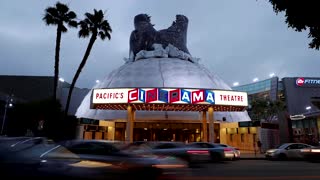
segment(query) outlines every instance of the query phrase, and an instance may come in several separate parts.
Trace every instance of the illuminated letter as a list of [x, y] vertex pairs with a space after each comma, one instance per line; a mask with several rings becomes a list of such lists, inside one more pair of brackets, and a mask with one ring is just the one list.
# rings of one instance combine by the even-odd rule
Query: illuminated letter
[[148, 90], [146, 93], [146, 103], [152, 102], [153, 101], [157, 101], [157, 88], [153, 88], [155, 89]]
[[181, 89], [181, 92], [182, 96], [181, 101], [189, 103], [191, 103], [190, 98], [191, 100], [190, 96], [191, 98], [191, 93], [188, 91]]
[[212, 91], [208, 90], [206, 90], [206, 102], [211, 103], [209, 104], [214, 104], [215, 100], [214, 102], [214, 93]]
[[193, 103], [204, 102], [204, 96], [203, 98], [204, 90], [199, 90], [197, 91], [193, 91], [192, 94], [192, 105]]
[[138, 89], [134, 89], [129, 91], [128, 92], [128, 103], [135, 101], [139, 100], [138, 99]]
[[145, 103], [145, 90], [139, 89], [139, 99], [140, 101]]
[[167, 103], [168, 103], [168, 91], [160, 89], [159, 90], [158, 94], [159, 92], [158, 96], [159, 98], [158, 97], [159, 101], [161, 101]]
[[175, 102], [180, 101], [180, 89], [176, 89], [174, 90], [173, 90], [169, 92], [170, 94], [170, 100], [169, 98], [170, 103], [171, 103]]

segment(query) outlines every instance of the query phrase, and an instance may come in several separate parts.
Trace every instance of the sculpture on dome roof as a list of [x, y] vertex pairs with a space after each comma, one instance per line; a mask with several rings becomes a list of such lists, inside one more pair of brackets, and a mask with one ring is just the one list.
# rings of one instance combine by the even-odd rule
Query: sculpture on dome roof
[[132, 61], [149, 57], [174, 57], [178, 58], [192, 61], [191, 56], [187, 48], [187, 36], [188, 18], [183, 15], [176, 15], [176, 19], [169, 28], [157, 31], [153, 26], [154, 26], [151, 22], [150, 16], [146, 14], [140, 14], [135, 16], [134, 20], [134, 24], [135, 30], [132, 31], [130, 38], [130, 58]]

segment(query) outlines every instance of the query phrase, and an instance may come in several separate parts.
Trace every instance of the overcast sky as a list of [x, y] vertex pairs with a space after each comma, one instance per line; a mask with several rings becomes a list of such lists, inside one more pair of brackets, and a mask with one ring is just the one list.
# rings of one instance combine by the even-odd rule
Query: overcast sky
[[[283, 14], [276, 15], [267, 0], [225, 0], [221, 1], [205, 0], [198, 1], [184, 0], [103, 0], [80, 0], [74, 1], [60, 1], [67, 3], [71, 9], [77, 13], [79, 19], [82, 19], [85, 12], [93, 12], [94, 8], [104, 10], [113, 30], [111, 41], [97, 40], [85, 67], [80, 76], [76, 86], [91, 88], [97, 79], [102, 79], [114, 69], [124, 64], [123, 58], [128, 56], [129, 46], [128, 42], [130, 34], [133, 29], [133, 17], [140, 13], [146, 13], [152, 16], [151, 20], [157, 30], [169, 27], [177, 14], [183, 14], [189, 18], [188, 39], [187, 45], [192, 56], [201, 58], [201, 63], [224, 80], [230, 85], [236, 81], [242, 84], [251, 83], [253, 78], [258, 77], [260, 81], [267, 78], [272, 71], [279, 77], [298, 76], [320, 77], [320, 52], [308, 48], [309, 39], [307, 37], [307, 32], [297, 32], [287, 28]], [[49, 76], [53, 75], [54, 52], [56, 33], [56, 26], [46, 26], [42, 20], [45, 8], [54, 5], [56, 1], [30, 0], [26, 1], [10, 0], [1, 0], [0, 5], [0, 75], [42, 75]], [[68, 33], [62, 35], [60, 76], [70, 83], [81, 60], [89, 39], [78, 39], [76, 30], [70, 29]]]

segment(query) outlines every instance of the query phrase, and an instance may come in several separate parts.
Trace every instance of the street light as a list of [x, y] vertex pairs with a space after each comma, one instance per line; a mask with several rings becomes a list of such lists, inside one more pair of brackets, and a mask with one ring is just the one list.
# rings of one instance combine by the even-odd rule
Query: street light
[[311, 106], [307, 106], [306, 109], [306, 110], [310, 110], [311, 108]]
[[271, 78], [275, 76], [275, 73], [270, 73], [269, 75]]
[[257, 82], [259, 79], [258, 78], [254, 78], [253, 81], [253, 82]]
[[239, 82], [235, 82], [234, 81], [233, 86], [238, 86], [239, 84]]
[[100, 80], [96, 80], [96, 83], [100, 83]]
[[0, 132], [1, 136], [3, 134], [4, 126], [5, 124], [7, 111], [8, 107], [11, 108], [13, 106], [12, 101], [13, 103], [13, 98], [11, 98], [15, 95], [11, 94], [9, 97], [8, 95], [6, 101], [5, 105], [5, 109], [3, 118], [2, 122], [1, 133]]
[[65, 82], [64, 78], [59, 78], [59, 81], [64, 82]]

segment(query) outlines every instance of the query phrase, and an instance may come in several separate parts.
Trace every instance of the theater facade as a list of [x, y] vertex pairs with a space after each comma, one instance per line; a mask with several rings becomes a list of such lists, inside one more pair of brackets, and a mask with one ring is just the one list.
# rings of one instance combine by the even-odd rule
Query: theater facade
[[[156, 31], [153, 27], [148, 16], [141, 14], [136, 16], [134, 21], [136, 29], [132, 33], [130, 39], [130, 56], [126, 60], [124, 64], [110, 73], [87, 94], [78, 109], [76, 115], [80, 120], [78, 137], [86, 139], [102, 139], [128, 141], [186, 141], [190, 142], [203, 141], [220, 142], [220, 127], [230, 123], [237, 123], [241, 121], [251, 121], [246, 110], [248, 104], [247, 93], [232, 90], [221, 78], [209, 70], [196, 58], [192, 57], [186, 46], [186, 32], [188, 20], [185, 16], [177, 15], [175, 23], [166, 30]], [[150, 34], [144, 35], [147, 30], [156, 37], [148, 39]], [[140, 38], [149, 43], [139, 45]]]

